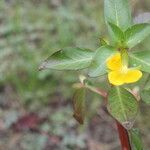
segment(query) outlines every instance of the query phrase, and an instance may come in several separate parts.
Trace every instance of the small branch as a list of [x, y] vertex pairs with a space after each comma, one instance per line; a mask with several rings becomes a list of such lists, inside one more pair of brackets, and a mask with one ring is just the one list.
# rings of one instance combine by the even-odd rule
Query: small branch
[[92, 91], [100, 95], [104, 98], [107, 98], [107, 92], [101, 89], [87, 85], [86, 87], [90, 89]]
[[102, 89], [92, 86], [88, 85], [84, 85], [84, 83], [76, 83], [72, 85], [74, 86], [72, 87], [76, 88], [80, 88], [84, 87], [87, 88], [92, 91], [100, 95], [104, 98], [107, 98], [107, 92]]

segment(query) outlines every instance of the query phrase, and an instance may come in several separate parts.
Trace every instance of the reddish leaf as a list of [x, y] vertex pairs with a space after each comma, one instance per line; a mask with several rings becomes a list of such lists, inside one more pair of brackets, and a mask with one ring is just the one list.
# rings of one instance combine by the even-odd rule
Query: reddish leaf
[[85, 88], [79, 88], [81, 89], [77, 89], [74, 94], [73, 99], [73, 106], [74, 112], [73, 117], [81, 124], [83, 124], [85, 115]]

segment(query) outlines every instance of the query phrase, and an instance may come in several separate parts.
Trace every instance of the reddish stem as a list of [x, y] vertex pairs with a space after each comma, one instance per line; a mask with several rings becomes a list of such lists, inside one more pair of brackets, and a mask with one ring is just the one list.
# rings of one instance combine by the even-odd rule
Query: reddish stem
[[122, 149], [123, 150], [131, 150], [131, 147], [128, 133], [126, 129], [117, 121], [116, 122], [116, 123], [118, 130], [119, 137]]

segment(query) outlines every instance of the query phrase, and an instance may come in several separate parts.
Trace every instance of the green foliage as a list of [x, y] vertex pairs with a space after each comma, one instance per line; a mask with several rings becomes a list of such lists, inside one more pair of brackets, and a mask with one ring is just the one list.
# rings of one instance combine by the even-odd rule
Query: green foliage
[[100, 45], [103, 46], [108, 45], [108, 43], [104, 38], [100, 38], [99, 42], [100, 40]]
[[122, 29], [124, 32], [131, 24], [131, 15], [129, 7], [129, 3], [128, 0], [104, 0], [104, 13], [106, 22], [110, 22], [116, 25]]
[[116, 45], [120, 46], [124, 44], [125, 40], [125, 36], [123, 31], [116, 25], [112, 23], [109, 23], [109, 25], [111, 29], [113, 36], [113, 40], [115, 41]]
[[142, 41], [148, 36], [149, 36], [150, 32], [150, 24], [146, 23], [142, 23], [144, 24], [136, 24], [132, 26], [125, 31], [126, 42], [128, 47], [131, 48], [138, 44]]
[[139, 52], [135, 52], [129, 53], [130, 60], [130, 64], [134, 67], [136, 67], [140, 66], [140, 69], [143, 71], [150, 73], [150, 58], [149, 60], [150, 56], [150, 51], [137, 51]]
[[114, 54], [115, 52], [116, 54], [116, 50], [113, 48], [109, 46], [103, 46], [97, 49], [95, 54], [93, 58], [93, 60], [90, 67], [89, 68], [89, 76], [92, 77], [97, 77], [101, 75], [103, 75], [107, 73], [106, 62], [107, 58]]
[[107, 107], [110, 114], [116, 119], [127, 129], [131, 129], [133, 125], [133, 123], [137, 114], [138, 108], [138, 104], [136, 98], [127, 90], [121, 87], [112, 87], [109, 92], [108, 97], [108, 105]]
[[146, 104], [150, 104], [150, 75], [148, 74], [145, 79], [143, 86], [142, 85], [143, 89], [142, 87], [140, 94], [141, 92], [141, 98]]
[[133, 150], [143, 150], [143, 146], [141, 138], [141, 136], [138, 129], [134, 129], [134, 128], [130, 130], [130, 136], [133, 147]]
[[49, 69], [66, 70], [75, 70], [87, 68], [90, 64], [91, 63], [94, 52], [91, 51], [91, 50], [76, 48], [68, 48], [61, 50], [57, 52], [56, 52], [52, 55], [45, 61], [43, 62], [39, 68], [39, 70], [46, 69], [51, 68]]
[[150, 89], [146, 89], [141, 92], [141, 97], [143, 101], [147, 104], [150, 104]]

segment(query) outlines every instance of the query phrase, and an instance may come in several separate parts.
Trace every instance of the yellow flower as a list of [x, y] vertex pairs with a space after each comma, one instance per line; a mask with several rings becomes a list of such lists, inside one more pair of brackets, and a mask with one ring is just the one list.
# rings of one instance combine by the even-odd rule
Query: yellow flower
[[128, 66], [122, 64], [121, 55], [122, 54], [118, 53], [112, 56], [107, 59], [107, 68], [108, 68], [111, 70], [108, 74], [108, 78], [110, 83], [114, 85], [121, 85], [127, 83], [132, 83], [138, 81], [142, 76], [142, 72], [140, 70], [133, 68], [128, 68]]

